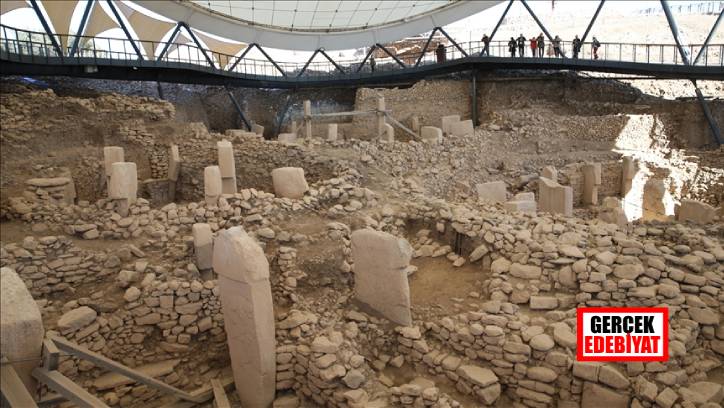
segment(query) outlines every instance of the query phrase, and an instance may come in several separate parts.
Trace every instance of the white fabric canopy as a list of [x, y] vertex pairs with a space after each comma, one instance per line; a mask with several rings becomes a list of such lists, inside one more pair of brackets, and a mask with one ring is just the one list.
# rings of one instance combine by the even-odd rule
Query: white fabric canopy
[[107, 14], [98, 1], [96, 1], [91, 10], [89, 20], [83, 34], [89, 36], [93, 37], [100, 33], [113, 28], [119, 27], [118, 23]]
[[42, 1], [42, 5], [46, 12], [54, 29], [55, 33], [61, 36], [61, 47], [67, 47], [68, 38], [69, 38], [67, 34], [70, 34], [70, 25], [72, 16], [78, 1], [76, 0], [59, 0], [47, 1]]
[[4, 14], [13, 10], [25, 7], [29, 7], [28, 6], [25, 0], [2, 0], [0, 3], [0, 15]]
[[147, 58], [154, 59], [158, 46], [158, 42], [162, 40], [165, 35], [175, 26], [175, 23], [159, 20], [148, 16], [127, 6], [122, 2], [116, 2], [114, 3], [125, 17], [141, 41], [141, 44], [145, 51]]

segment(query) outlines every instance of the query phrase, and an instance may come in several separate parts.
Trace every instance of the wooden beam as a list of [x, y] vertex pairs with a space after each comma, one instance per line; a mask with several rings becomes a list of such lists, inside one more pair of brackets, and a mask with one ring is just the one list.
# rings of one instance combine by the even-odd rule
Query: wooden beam
[[213, 390], [214, 398], [214, 403], [216, 408], [231, 408], [230, 404], [223, 386], [218, 379], [211, 379], [211, 385]]
[[418, 139], [419, 137], [416, 133], [408, 128], [398, 121], [393, 117], [387, 113], [385, 113], [385, 116], [395, 125], [403, 130], [409, 134], [414, 138], [412, 139]]
[[[207, 401], [214, 397], [213, 389], [210, 384], [207, 384], [191, 392], [190, 394], [200, 399], [202, 403]], [[166, 404], [159, 408], [192, 408], [196, 406], [196, 404], [191, 402], [182, 400], [178, 398], [177, 399]], [[222, 386], [226, 391], [230, 391], [234, 385], [234, 380], [232, 376], [221, 378], [220, 382]]]
[[0, 392], [2, 395], [3, 406], [8, 406], [12, 408], [38, 408], [36, 403], [13, 367], [10, 363], [9, 364], [4, 358], [0, 368]]
[[59, 337], [51, 338], [59, 349], [75, 356], [92, 362], [96, 365], [104, 368], [124, 375], [150, 387], [176, 396], [184, 400], [195, 402], [203, 402], [203, 401], [184, 391], [148, 376], [138, 371], [107, 358], [86, 348]]
[[331, 117], [348, 116], [352, 116], [370, 114], [374, 114], [378, 111], [374, 110], [369, 111], [356, 111], [340, 112], [324, 113], [312, 114], [311, 117], [316, 118]]
[[45, 339], [43, 342], [42, 352], [43, 360], [43, 366], [46, 370], [50, 371], [57, 370], [59, 364], [59, 360], [60, 352], [56, 346], [51, 339]]
[[50, 408], [54, 408], [62, 402], [67, 400], [61, 395], [56, 393], [52, 393], [47, 395], [38, 402], [38, 406], [41, 408], [47, 407]]
[[37, 368], [33, 370], [33, 376], [54, 391], [56, 391], [77, 406], [81, 408], [109, 408], [104, 402], [88, 392], [68, 378], [64, 376], [58, 371], [49, 371], [43, 368]]

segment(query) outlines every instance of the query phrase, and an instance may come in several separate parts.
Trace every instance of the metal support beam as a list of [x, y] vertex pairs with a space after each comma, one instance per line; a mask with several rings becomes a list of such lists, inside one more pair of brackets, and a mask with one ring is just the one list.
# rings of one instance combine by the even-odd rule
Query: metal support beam
[[257, 49], [267, 58], [282, 75], [283, 77], [287, 76], [286, 72], [277, 64], [277, 62], [272, 59], [268, 54], [260, 45], [256, 44], [255, 44]]
[[450, 37], [442, 27], [437, 27], [437, 30], [441, 32], [450, 42], [452, 42], [455, 47], [462, 53], [464, 57], [468, 57], [467, 53], [455, 40]]
[[472, 105], [471, 103], [473, 127], [479, 126], [478, 119], [478, 111], [477, 88], [477, 71], [473, 69], [472, 74], [471, 83]]
[[320, 49], [316, 49], [311, 56], [306, 62], [302, 68], [297, 75], [297, 77], [301, 77], [306, 70], [307, 68], [314, 58], [320, 51]]
[[161, 61], [162, 59], [165, 55], [168, 50], [168, 49], [175, 39], [179, 32], [181, 27], [181, 23], [177, 23], [171, 35], [166, 43], [163, 48], [161, 52], [157, 58], [156, 61]]
[[704, 55], [706, 52], [707, 46], [717, 30], [720, 23], [724, 15], [724, 9], [719, 14], [717, 19], [711, 29], [704, 43], [692, 63], [692, 65], [696, 65], [703, 54]]
[[193, 41], [200, 50], [204, 56], [207, 62], [209, 63], [210, 67], [215, 68], [215, 64], [212, 58], [208, 54], [194, 33], [188, 25], [184, 22], [179, 22], [179, 26], [180, 25], [187, 31]]
[[709, 106], [695, 80], [691, 80], [695, 87], [695, 92], [701, 106], [706, 119], [707, 119], [709, 126], [713, 136], [718, 145], [721, 146], [724, 142], [722, 138], [720, 130], [716, 121], [710, 110]]
[[[554, 39], [542, 23], [538, 18], [536, 14], [535, 14], [527, 3], [526, 0], [520, 0], [521, 2], [542, 30], [552, 43], [553, 43]], [[565, 54], [561, 48], [561, 53], [565, 58]]]
[[597, 18], [602, 7], [605, 2], [605, 0], [601, 0], [592, 18], [583, 35], [580, 40], [582, 44], [584, 43], [591, 29]]
[[282, 126], [287, 113], [292, 104], [292, 94], [287, 94], [284, 106], [278, 113], [277, 118], [274, 125], [275, 126], [274, 131], [272, 134], [274, 138], [278, 138], [278, 136], [281, 131]]
[[[515, 0], [510, 0], [507, 6], [493, 30], [489, 38], [489, 41], [492, 42], [494, 36], [504, 20], [514, 1]], [[489, 54], [488, 46], [490, 45], [485, 45], [483, 51], [481, 52], [481, 56], [484, 52]]]
[[232, 65], [228, 70], [229, 71], [233, 71], [234, 69], [239, 63], [248, 53], [250, 50], [256, 46], [256, 44], [251, 42], [243, 52]]
[[128, 39], [137, 55], [139, 60], [143, 60], [144, 59], [140, 50], [140, 49], [131, 35], [124, 22], [122, 19], [120, 14], [111, 0], [106, 0], [114, 15], [118, 23]]
[[86, 7], [82, 16], [82, 18], [77, 31], [76, 36], [69, 54], [70, 58], [74, 56], [78, 49], [81, 37], [83, 34], [95, 0], [88, 0]]
[[438, 30], [438, 26], [434, 28], [427, 40], [424, 47], [423, 48], [420, 55], [415, 64], [414, 67], [418, 67], [424, 57], [431, 42], [435, 34]]
[[158, 95], [159, 97], [159, 99], [165, 99], [164, 94], [161, 83], [158, 81], [156, 81]]
[[376, 47], [381, 49], [389, 56], [395, 60], [398, 64], [404, 68], [408, 67], [396, 56], [383, 46], [378, 43], [374, 45], [376, 46]]
[[372, 46], [365, 56], [364, 58], [357, 68], [356, 72], [359, 73], [364, 66], [368, 59], [372, 54], [376, 48], [376, 46]]
[[671, 12], [667, 0], [660, 0], [661, 5], [663, 10], [666, 17], [677, 47], [685, 65], [690, 65], [689, 59], [688, 55], [682, 45], [679, 36], [679, 32], [678, 27], [672, 13]]
[[226, 90], [234, 106], [242, 121], [246, 127], [248, 131], [251, 131], [251, 126], [250, 124], [247, 120], [239, 104], [230, 89], [226, 88]]
[[320, 49], [320, 53], [331, 63], [335, 66], [335, 68], [341, 72], [343, 75], [345, 72], [345, 70], [339, 65], [326, 53], [324, 49]]
[[62, 49], [52, 32], [38, 5], [36, 0], [30, 0], [30, 3], [41, 23], [45, 32], [48, 36], [59, 57], [63, 57]]

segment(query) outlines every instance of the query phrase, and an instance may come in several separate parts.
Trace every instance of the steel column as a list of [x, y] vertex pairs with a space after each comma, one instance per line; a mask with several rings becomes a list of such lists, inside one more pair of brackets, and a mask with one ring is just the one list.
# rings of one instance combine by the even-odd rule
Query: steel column
[[449, 36], [443, 28], [437, 26], [437, 30], [441, 32], [448, 40], [452, 42], [455, 47], [462, 53], [464, 57], [467, 57], [468, 55], [460, 46], [456, 41]]
[[[532, 10], [527, 3], [526, 0], [520, 0], [521, 2], [528, 11], [529, 13], [533, 18], [552, 43], [554, 39], [542, 23], [538, 18], [537, 16]], [[561, 53], [565, 58], [565, 54], [561, 48]]]
[[335, 66], [335, 68], [339, 70], [340, 72], [344, 74], [345, 72], [343, 68], [334, 61], [330, 57], [324, 50], [325, 49], [320, 49], [320, 53], [331, 63]]
[[225, 87], [226, 90], [238, 114], [246, 127], [248, 131], [251, 131], [251, 126], [247, 120], [241, 108], [233, 94], [229, 88]]
[[594, 24], [605, 1], [606, 0], [601, 0], [592, 18], [583, 35], [580, 40], [582, 44], [584, 43], [593, 25]]
[[696, 65], [702, 55], [706, 53], [706, 49], [709, 43], [717, 29], [724, 15], [724, 9], [719, 14], [717, 19], [711, 29], [705, 41], [691, 65]]
[[300, 71], [297, 75], [297, 77], [301, 77], [306, 70], [309, 65], [317, 54], [319, 53], [321, 49], [316, 49], [311, 56], [306, 62]]
[[156, 81], [157, 89], [158, 94], [160, 99], [165, 99], [161, 83], [158, 81]]
[[53, 46], [60, 57], [62, 58], [64, 54], [63, 55], [62, 49], [57, 40], [53, 34], [38, 5], [36, 0], [30, 0], [31, 5], [40, 21], [43, 28], [50, 39]]
[[127, 28], [115, 6], [113, 5], [112, 0], [106, 0], [114, 15], [118, 23], [124, 32], [131, 44], [140, 61], [144, 59], [139, 48]]
[[393, 54], [383, 46], [378, 43], [374, 45], [381, 49], [389, 56], [395, 60], [398, 64], [404, 68], [408, 67], [399, 58]]
[[78, 29], [76, 33], [76, 37], [72, 46], [69, 56], [73, 57], [77, 51], [80, 41], [81, 37], [83, 34], [93, 5], [96, 0], [88, 0], [87, 5], [85, 9]]
[[685, 65], [690, 65], [688, 55], [682, 45], [679, 36], [679, 32], [678, 27], [674, 18], [670, 10], [667, 0], [660, 0], [661, 5], [666, 17], [677, 47]]
[[201, 51], [205, 58], [212, 68], [216, 67], [213, 61], [213, 60], [208, 54], [189, 26], [184, 22], [179, 22], [180, 25], [185, 28], [185, 29], [189, 34], [191, 38], [197, 46]]
[[709, 124], [712, 133], [715, 139], [720, 147], [724, 142], [721, 135], [720, 130], [717, 123], [710, 110], [708, 104], [705, 99], [701, 91], [697, 85], [695, 80], [691, 80], [695, 87], [695, 92], [699, 101], [705, 116]]
[[367, 60], [372, 54], [376, 48], [377, 47], [373, 45], [365, 56], [364, 58], [358, 67], [356, 71], [357, 73], [361, 71], [361, 70], [364, 66]]
[[427, 49], [433, 38], [438, 29], [438, 27], [434, 28], [427, 40], [424, 47], [423, 48], [420, 56], [417, 60], [414, 66], [415, 67], [419, 66], [420, 63], [424, 57], [424, 56], [427, 51]]

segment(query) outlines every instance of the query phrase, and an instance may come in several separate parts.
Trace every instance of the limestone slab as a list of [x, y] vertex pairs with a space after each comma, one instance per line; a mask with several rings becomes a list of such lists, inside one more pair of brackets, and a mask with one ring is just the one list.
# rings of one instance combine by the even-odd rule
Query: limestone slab
[[476, 189], [479, 201], [484, 201], [488, 202], [497, 203], [505, 202], [507, 199], [507, 191], [505, 182], [501, 181], [492, 182], [476, 184]]
[[111, 169], [111, 174], [109, 186], [109, 196], [111, 199], [124, 200], [128, 200], [129, 204], [135, 202], [137, 195], [138, 185], [136, 164], [131, 162], [117, 162], [112, 164]]
[[279, 197], [298, 199], [303, 197], [309, 188], [304, 175], [304, 171], [302, 168], [294, 167], [284, 167], [272, 170], [271, 174], [275, 193]]

